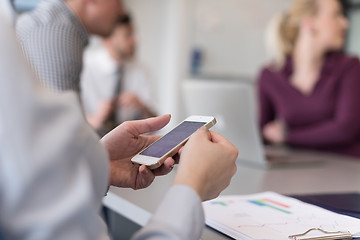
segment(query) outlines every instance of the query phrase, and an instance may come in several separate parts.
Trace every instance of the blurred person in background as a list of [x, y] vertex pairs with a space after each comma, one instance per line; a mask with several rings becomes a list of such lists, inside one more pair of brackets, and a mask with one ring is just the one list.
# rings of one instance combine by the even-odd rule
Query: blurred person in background
[[274, 144], [287, 144], [291, 146], [321, 150], [360, 157], [360, 63], [358, 59], [347, 55], [342, 52], [348, 27], [348, 21], [344, 16], [340, 2], [336, 0], [294, 0], [286, 13], [276, 18], [269, 28], [268, 42], [270, 52], [273, 56], [271, 64], [263, 69], [258, 79], [259, 113], [260, 123], [264, 139], [268, 142]]
[[110, 36], [103, 38], [100, 46], [94, 49], [89, 48], [84, 55], [84, 65], [81, 77], [81, 97], [87, 119], [91, 126], [102, 136], [124, 121], [142, 119], [155, 116], [155, 112], [153, 109], [154, 102], [151, 83], [145, 71], [134, 60], [136, 49], [136, 40], [132, 20], [129, 15], [125, 15], [119, 19], [113, 32]]
[[74, 91], [79, 95], [80, 89], [80, 76], [82, 68], [82, 64], [83, 52], [89, 41], [89, 34], [93, 34], [101, 36], [109, 36], [112, 32], [121, 16], [125, 13], [123, 5], [121, 0], [49, 0], [42, 1], [34, 11], [26, 13], [20, 16], [16, 25], [17, 35], [26, 56], [40, 79], [42, 84], [55, 92]]

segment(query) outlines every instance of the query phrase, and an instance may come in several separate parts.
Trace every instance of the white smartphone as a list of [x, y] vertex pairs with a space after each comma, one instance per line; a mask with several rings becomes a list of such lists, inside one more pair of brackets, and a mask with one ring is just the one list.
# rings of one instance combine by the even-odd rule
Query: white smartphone
[[141, 165], [145, 165], [151, 169], [154, 169], [160, 167], [168, 157], [174, 156], [179, 150], [183, 146], [193, 133], [203, 126], [209, 129], [216, 124], [216, 118], [209, 116], [190, 116], [168, 133], [143, 150], [132, 158], [131, 160], [134, 164]]

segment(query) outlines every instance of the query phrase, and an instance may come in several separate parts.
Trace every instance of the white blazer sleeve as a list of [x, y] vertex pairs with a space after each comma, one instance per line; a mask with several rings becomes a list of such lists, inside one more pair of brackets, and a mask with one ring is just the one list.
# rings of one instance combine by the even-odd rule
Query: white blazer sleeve
[[108, 158], [105, 150], [85, 122], [81, 114], [75, 94], [54, 95], [39, 87], [20, 50], [13, 30], [0, 9], [0, 130], [0, 234], [3, 240], [12, 239], [26, 240], [95, 239], [108, 239], [106, 227], [99, 216], [100, 205], [108, 183]]
[[200, 239], [204, 226], [204, 214], [200, 199], [197, 193], [192, 189], [186, 186], [177, 185], [171, 188], [159, 206], [159, 207], [155, 214], [153, 215], [148, 224], [135, 235], [132, 240], [196, 240]]

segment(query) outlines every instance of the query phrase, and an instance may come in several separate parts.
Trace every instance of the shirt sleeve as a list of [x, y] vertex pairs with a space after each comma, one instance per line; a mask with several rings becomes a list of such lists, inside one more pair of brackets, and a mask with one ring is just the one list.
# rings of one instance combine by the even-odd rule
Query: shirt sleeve
[[196, 240], [200, 239], [204, 226], [204, 214], [200, 199], [197, 193], [192, 189], [186, 186], [178, 185], [171, 188], [163, 200], [155, 214], [153, 215], [148, 224], [133, 237], [132, 240]]
[[11, 239], [28, 240], [46, 240], [75, 239], [79, 240], [100, 239], [108, 239], [106, 227], [99, 215], [101, 200], [106, 190], [108, 179], [108, 158], [105, 150], [84, 121], [74, 93], [60, 94], [53, 94], [40, 87], [24, 59], [15, 37], [14, 31], [2, 17], [0, 8], [1, 37], [0, 42], [0, 92], [0, 230], [3, 240]]
[[274, 107], [267, 88], [266, 87], [266, 81], [270, 81], [268, 75], [268, 70], [264, 69], [260, 75], [257, 86], [258, 104], [258, 110], [259, 122], [261, 129], [268, 123], [274, 120], [275, 118], [275, 112]]
[[359, 60], [353, 60], [344, 71], [344, 75], [341, 80], [335, 108], [335, 114], [332, 119], [318, 124], [303, 128], [289, 129], [288, 130], [287, 142], [292, 145], [306, 147], [334, 147], [346, 145], [358, 138], [360, 133], [360, 64]]

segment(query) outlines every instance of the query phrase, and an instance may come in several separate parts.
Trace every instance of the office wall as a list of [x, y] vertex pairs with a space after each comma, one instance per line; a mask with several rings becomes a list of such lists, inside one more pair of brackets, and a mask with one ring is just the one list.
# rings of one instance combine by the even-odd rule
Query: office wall
[[279, 14], [288, 6], [289, 0], [221, 0], [194, 0], [191, 16], [193, 24], [191, 34], [192, 38], [191, 46], [202, 49], [204, 54], [204, 61], [202, 73], [206, 75], [235, 76], [243, 76], [252, 77], [256, 75], [259, 69], [264, 62], [266, 55], [264, 44], [264, 32], [269, 21], [275, 14]]
[[[265, 56], [264, 37], [264, 31], [268, 22], [274, 14], [281, 12], [288, 4], [288, 0], [205, 0], [192, 0], [189, 5], [185, 15], [180, 17], [188, 20], [187, 49], [182, 49], [186, 52], [186, 75], [189, 71], [191, 50], [195, 47], [202, 49], [204, 56], [204, 63], [202, 67], [202, 72], [206, 75], [225, 75], [238, 76], [244, 75], [252, 77], [256, 75], [258, 69], [264, 61]], [[162, 38], [156, 35], [162, 31], [157, 29], [163, 25], [158, 21], [162, 18], [166, 22], [166, 13], [159, 11], [167, 8], [163, 5], [178, 1], [176, 0], [168, 0], [168, 3], [160, 0], [125, 0], [126, 3], [137, 18], [140, 38], [145, 39], [149, 38], [150, 44], [142, 40], [141, 43], [145, 45], [140, 50], [140, 58], [147, 58], [146, 53], [148, 54], [157, 50], [161, 51], [161, 45], [155, 44], [154, 39], [158, 38], [160, 42]]]

